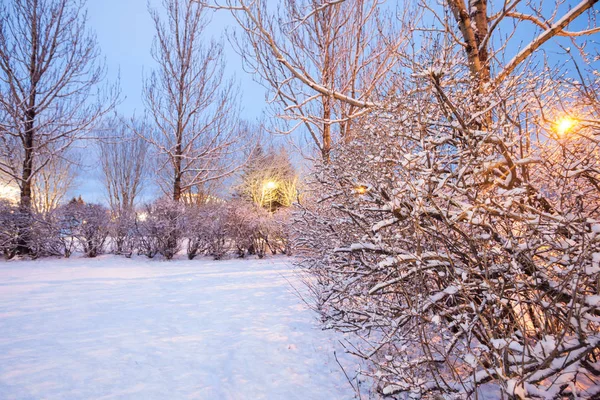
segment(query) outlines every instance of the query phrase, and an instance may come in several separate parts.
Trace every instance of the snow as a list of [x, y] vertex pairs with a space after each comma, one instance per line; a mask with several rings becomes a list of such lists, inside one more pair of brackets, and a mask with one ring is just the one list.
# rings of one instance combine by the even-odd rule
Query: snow
[[210, 261], [204, 260], [164, 262], [142, 258], [127, 259], [114, 256], [103, 256], [97, 259], [81, 259], [0, 262], [0, 399], [236, 399], [352, 399], [355, 395], [334, 358], [333, 350], [351, 378], [358, 367], [356, 359], [344, 353], [339, 343], [340, 335], [320, 329], [314, 313], [305, 306], [292, 287], [304, 290], [288, 259]]
[[585, 301], [589, 306], [594, 307], [600, 307], [600, 295], [588, 295], [586, 296], [585, 297]]

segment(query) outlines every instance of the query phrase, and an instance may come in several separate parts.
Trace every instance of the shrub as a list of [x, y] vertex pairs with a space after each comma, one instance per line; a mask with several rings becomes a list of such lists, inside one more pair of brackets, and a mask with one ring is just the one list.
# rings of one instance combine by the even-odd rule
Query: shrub
[[228, 204], [227, 215], [227, 234], [230, 239], [232, 247], [235, 251], [238, 257], [243, 258], [252, 249], [252, 234], [251, 230], [252, 222], [255, 218], [256, 208], [257, 207], [246, 201], [238, 200], [234, 200]]
[[207, 204], [202, 208], [206, 216], [202, 225], [205, 233], [205, 238], [207, 246], [207, 253], [217, 260], [221, 259], [226, 255], [229, 250], [227, 234], [226, 230], [227, 226], [227, 210], [225, 204]]
[[83, 218], [79, 227], [78, 238], [82, 246], [84, 253], [89, 257], [95, 257], [103, 252], [109, 231], [109, 213], [106, 207], [96, 204], [87, 204], [83, 206], [82, 213], [82, 218]]
[[135, 213], [131, 211], [122, 211], [113, 216], [109, 228], [112, 251], [116, 254], [126, 255], [129, 259], [138, 245], [138, 236]]
[[187, 246], [186, 251], [188, 259], [192, 260], [199, 254], [204, 252], [207, 248], [204, 238], [202, 226], [203, 216], [199, 207], [195, 205], [191, 205], [186, 207], [184, 215], [184, 223], [187, 239]]
[[289, 209], [281, 208], [273, 214], [270, 226], [269, 246], [274, 255], [278, 252], [291, 256], [293, 253], [293, 245], [294, 241], [291, 220], [291, 214]]
[[10, 204], [8, 201], [0, 200], [0, 250], [8, 260], [16, 255], [21, 236], [22, 230], [19, 228], [24, 225], [23, 221], [24, 215], [20, 212], [18, 208]]
[[151, 258], [159, 253], [167, 259], [172, 259], [180, 249], [183, 236], [183, 227], [185, 211], [183, 204], [166, 199], [160, 199], [153, 203], [145, 206], [144, 217], [137, 223], [137, 227], [140, 252]]
[[73, 200], [67, 204], [58, 208], [54, 214], [56, 238], [60, 244], [64, 256], [69, 257], [76, 250], [78, 245], [87, 257], [95, 257], [103, 252], [104, 248], [109, 232], [109, 214], [106, 207], [96, 204], [85, 204], [79, 201]]
[[78, 239], [77, 238], [77, 231], [80, 220], [78, 215], [76, 215], [74, 207], [69, 204], [58, 208], [51, 214], [53, 231], [53, 235], [59, 246], [61, 252], [64, 257], [70, 257], [77, 248]]

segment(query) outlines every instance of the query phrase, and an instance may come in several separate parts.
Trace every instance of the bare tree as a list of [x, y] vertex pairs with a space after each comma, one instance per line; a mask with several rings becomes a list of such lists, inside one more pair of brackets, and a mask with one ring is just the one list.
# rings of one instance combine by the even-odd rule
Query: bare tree
[[227, 0], [222, 3], [218, 1], [211, 3], [212, 7], [231, 10], [234, 17], [242, 29], [242, 36], [234, 42], [243, 58], [247, 69], [260, 77], [260, 81], [271, 91], [271, 99], [276, 114], [283, 120], [292, 123], [276, 130], [280, 133], [289, 133], [302, 125], [306, 128], [323, 159], [327, 160], [333, 144], [340, 139], [347, 141], [351, 136], [351, 121], [367, 112], [374, 107], [378, 99], [390, 90], [391, 74], [397, 62], [396, 52], [405, 38], [394, 26], [392, 16], [381, 9], [381, 2], [376, 0], [317, 1], [313, 0], [286, 0], [275, 10], [262, 0]]
[[57, 208], [65, 197], [68, 191], [72, 188], [77, 175], [78, 160], [68, 153], [55, 154], [46, 164], [33, 179], [32, 204], [33, 210], [39, 213], [45, 214]]
[[121, 119], [116, 118], [110, 122], [108, 127], [103, 130], [101, 138], [99, 142], [100, 158], [105, 187], [111, 209], [114, 214], [119, 215], [133, 211], [136, 200], [142, 189], [149, 170], [147, 162], [148, 143], [140, 138], [139, 134], [146, 134], [150, 129], [144, 122], [133, 119], [129, 125]]
[[155, 134], [142, 136], [154, 146], [162, 160], [162, 189], [177, 201], [187, 192], [208, 182], [220, 179], [232, 173], [239, 165], [233, 156], [237, 144], [241, 141], [236, 129], [238, 115], [237, 94], [233, 81], [227, 81], [224, 76], [224, 62], [222, 45], [214, 40], [209, 41], [203, 36], [207, 23], [204, 7], [192, 2], [181, 0], [163, 0], [166, 16], [163, 21], [158, 10], [150, 9], [156, 32], [152, 54], [159, 66], [147, 80], [144, 87], [145, 101], [150, 116], [156, 126]]
[[[501, 84], [508, 77], [526, 60], [547, 41], [555, 37], [565, 37], [574, 38], [600, 32], [600, 27], [591, 26], [587, 29], [574, 32], [565, 30], [568, 25], [595, 5], [598, 0], [583, 0], [574, 5], [567, 13], [561, 10], [562, 1], [551, 2], [511, 0], [503, 1], [501, 6], [494, 7], [489, 0], [446, 0], [446, 6], [451, 12], [460, 35], [453, 36], [456, 45], [463, 49], [466, 55], [471, 76], [475, 80], [480, 91], [490, 81], [495, 85]], [[528, 33], [526, 43], [508, 62], [503, 58], [507, 45], [516, 34], [522, 39], [523, 22], [530, 24], [541, 31], [532, 36]], [[494, 47], [494, 34], [502, 34], [502, 28], [506, 29], [500, 46]], [[456, 31], [455, 27], [446, 19], [443, 27], [449, 31]], [[424, 2], [424, 6], [431, 10], [437, 19], [441, 21], [442, 17]], [[536, 31], [528, 27], [527, 32]], [[495, 77], [491, 70], [496, 70]]]
[[88, 33], [86, 26], [85, 0], [10, 0], [0, 5], [0, 127], [3, 144], [1, 148], [0, 169], [20, 186], [20, 206], [25, 210], [31, 209], [33, 180], [55, 156], [62, 153], [75, 140], [90, 130], [96, 122], [113, 104], [96, 91], [105, 71], [99, 61], [99, 50], [94, 36]]

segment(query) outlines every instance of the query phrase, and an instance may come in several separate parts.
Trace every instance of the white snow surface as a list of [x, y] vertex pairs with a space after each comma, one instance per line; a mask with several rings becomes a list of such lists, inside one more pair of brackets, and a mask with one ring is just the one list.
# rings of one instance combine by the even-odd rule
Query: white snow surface
[[128, 259], [109, 255], [93, 259], [79, 258], [0, 262], [0, 399], [311, 399], [352, 399], [355, 395], [333, 355], [334, 349], [349, 375], [358, 368], [357, 361], [343, 352], [339, 343], [340, 335], [320, 329], [315, 313], [307, 308], [291, 286], [304, 291], [303, 285], [287, 259], [209, 261], [205, 260], [179, 260], [168, 262], [141, 258]]

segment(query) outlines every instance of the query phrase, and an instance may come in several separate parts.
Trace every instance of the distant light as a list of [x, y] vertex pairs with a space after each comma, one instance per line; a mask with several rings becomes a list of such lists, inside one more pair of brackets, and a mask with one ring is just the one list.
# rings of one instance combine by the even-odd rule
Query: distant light
[[146, 221], [148, 217], [148, 213], [144, 212], [142, 212], [137, 214], [137, 220], [142, 222]]
[[275, 181], [269, 181], [265, 183], [264, 186], [265, 189], [273, 190], [273, 189], [277, 188], [278, 185], [277, 184]]
[[575, 119], [568, 117], [564, 117], [562, 118], [556, 122], [556, 132], [557, 132], [559, 136], [564, 136], [570, 131], [577, 125], [577, 121]]
[[18, 202], [20, 192], [18, 188], [7, 184], [0, 183], [0, 199], [4, 199], [9, 201], [10, 204], [16, 205]]
[[368, 187], [364, 185], [359, 185], [354, 188], [355, 193], [361, 195], [367, 193], [368, 189]]

